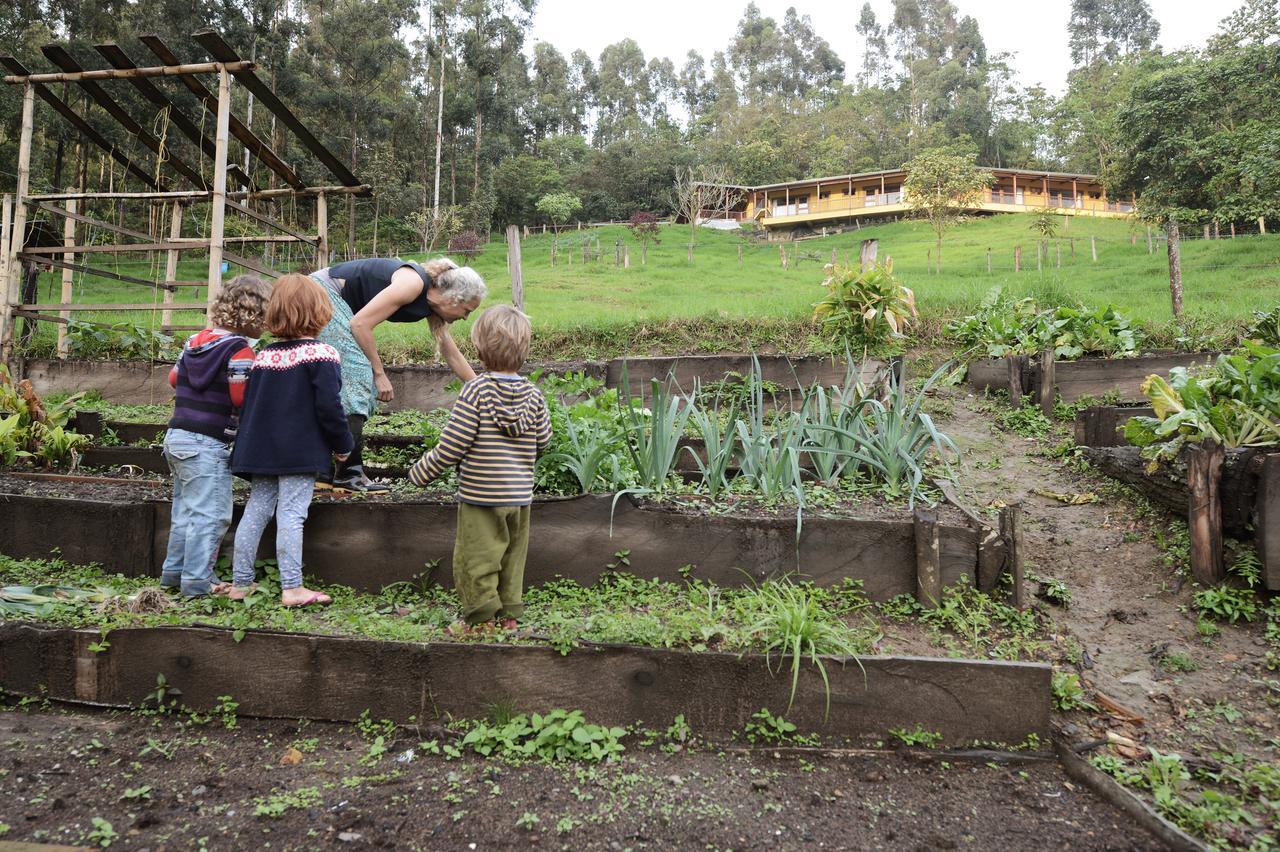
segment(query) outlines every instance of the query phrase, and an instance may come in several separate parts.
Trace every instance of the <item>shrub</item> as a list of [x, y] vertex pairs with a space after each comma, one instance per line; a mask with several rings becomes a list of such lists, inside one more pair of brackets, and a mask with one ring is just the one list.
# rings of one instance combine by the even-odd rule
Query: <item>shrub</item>
[[483, 240], [479, 233], [473, 230], [466, 230], [451, 237], [448, 243], [448, 249], [450, 253], [463, 255], [469, 258], [480, 253]]
[[839, 345], [871, 349], [881, 349], [894, 340], [902, 337], [906, 329], [918, 316], [913, 291], [903, 285], [892, 273], [892, 259], [886, 259], [885, 263], [876, 263], [864, 271], [852, 265], [829, 264], [824, 267], [827, 276], [821, 285], [827, 289], [827, 295], [815, 305], [814, 318], [825, 332]]

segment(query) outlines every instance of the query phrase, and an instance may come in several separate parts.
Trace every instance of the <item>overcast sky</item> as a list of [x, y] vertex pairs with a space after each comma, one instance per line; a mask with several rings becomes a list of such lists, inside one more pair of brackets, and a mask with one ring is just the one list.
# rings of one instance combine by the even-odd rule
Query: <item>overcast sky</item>
[[[532, 35], [535, 41], [549, 41], [566, 56], [579, 47], [597, 59], [604, 46], [629, 37], [637, 41], [647, 59], [658, 55], [672, 58], [678, 72], [689, 49], [696, 49], [708, 60], [715, 51], [726, 49], [748, 0], [646, 0], [642, 3], [613, 7], [585, 3], [580, 0], [538, 0]], [[952, 0], [962, 14], [976, 17], [990, 53], [1013, 52], [1013, 65], [1022, 84], [1040, 83], [1052, 94], [1062, 93], [1070, 63], [1066, 34], [1071, 0]], [[780, 22], [790, 5], [811, 18], [818, 33], [832, 45], [845, 62], [847, 76], [852, 77], [862, 59], [855, 28], [863, 0], [755, 0], [762, 13]], [[1240, 0], [1148, 0], [1161, 25], [1160, 42], [1166, 51], [1188, 46], [1202, 46], [1221, 20], [1242, 4]], [[891, 0], [870, 0], [882, 25], [891, 17]]]

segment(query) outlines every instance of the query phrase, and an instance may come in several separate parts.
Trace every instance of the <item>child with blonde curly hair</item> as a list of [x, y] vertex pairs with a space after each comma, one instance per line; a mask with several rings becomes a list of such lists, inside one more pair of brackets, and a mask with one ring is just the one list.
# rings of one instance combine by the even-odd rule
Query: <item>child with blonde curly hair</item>
[[175, 408], [164, 442], [164, 454], [174, 478], [169, 540], [160, 585], [180, 589], [187, 597], [226, 592], [228, 586], [213, 575], [219, 547], [232, 519], [232, 478], [229, 461], [245, 387], [255, 357], [253, 347], [262, 332], [265, 311], [271, 292], [271, 285], [254, 275], [241, 275], [224, 284], [209, 310], [209, 326], [189, 338], [168, 377], [176, 392]]

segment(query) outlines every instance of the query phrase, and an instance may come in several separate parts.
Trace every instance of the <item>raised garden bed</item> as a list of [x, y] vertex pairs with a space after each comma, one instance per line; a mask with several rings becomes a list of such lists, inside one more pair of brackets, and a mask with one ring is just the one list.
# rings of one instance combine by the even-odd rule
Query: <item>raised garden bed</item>
[[[564, 576], [585, 584], [595, 581], [626, 550], [632, 570], [643, 576], [674, 580], [690, 575], [727, 587], [791, 572], [824, 586], [850, 579], [860, 581], [872, 601], [918, 592], [918, 569], [917, 530], [937, 530], [938, 583], [950, 586], [964, 577], [986, 591], [994, 587], [1009, 556], [1004, 540], [991, 529], [978, 527], [960, 511], [945, 506], [932, 527], [902, 509], [871, 505], [861, 515], [840, 518], [806, 515], [797, 541], [794, 512], [709, 515], [701, 505], [639, 504], [626, 496], [592, 495], [573, 498], [542, 498], [535, 503], [525, 582], [533, 584]], [[45, 557], [55, 550], [74, 562], [96, 562], [128, 576], [158, 576], [168, 538], [169, 504], [153, 488], [40, 481], [0, 477], [0, 537], [9, 556]], [[428, 495], [411, 498], [317, 500], [311, 507], [303, 551], [308, 572], [322, 580], [372, 590], [425, 573], [435, 582], [449, 583], [457, 509], [450, 495]], [[264, 536], [263, 555], [270, 555], [274, 537], [270, 530]]]
[[138, 707], [155, 688], [158, 674], [180, 693], [184, 706], [211, 711], [221, 695], [235, 695], [241, 713], [254, 716], [354, 721], [369, 708], [394, 722], [482, 716], [498, 705], [527, 713], [574, 706], [598, 724], [666, 726], [679, 713], [700, 733], [727, 738], [763, 706], [787, 715], [800, 729], [865, 744], [884, 740], [891, 727], [940, 732], [946, 744], [1023, 743], [1031, 734], [1048, 743], [1051, 669], [1045, 664], [900, 657], [827, 658], [829, 689], [813, 666], [802, 665], [794, 701], [789, 711], [790, 677], [779, 676], [777, 657], [659, 650], [629, 646], [594, 646], [563, 655], [550, 648], [450, 643], [406, 643], [246, 630], [238, 643], [231, 630], [194, 627], [156, 627], [112, 630], [106, 650], [89, 649], [102, 639], [100, 631], [10, 622], [0, 624], [0, 689], [20, 695], [44, 695], [55, 700], [115, 707]]
[[[982, 359], [971, 362], [968, 368], [968, 382], [975, 391], [1006, 390], [1015, 405], [1020, 405], [1024, 394], [1041, 401], [1044, 397], [1041, 388], [1050, 383], [1062, 402], [1069, 403], [1085, 398], [1107, 399], [1119, 402], [1143, 403], [1147, 401], [1140, 387], [1149, 374], [1167, 375], [1171, 368], [1199, 366], [1213, 363], [1219, 353], [1207, 353], [1169, 353], [1145, 355], [1131, 358], [1084, 358], [1074, 361], [1057, 361], [1047, 366], [1042, 357], [1012, 356], [996, 359]], [[1049, 382], [1045, 378], [1046, 372], [1052, 373]]]
[[1133, 406], [1092, 406], [1076, 413], [1074, 432], [1076, 444], [1085, 447], [1122, 447], [1127, 445], [1124, 435], [1125, 424], [1133, 417], [1154, 417], [1154, 409], [1149, 406], [1131, 405]]
[[[124, 404], [148, 404], [172, 400], [173, 391], [167, 383], [171, 364], [145, 361], [69, 361], [29, 359], [23, 365], [24, 374], [42, 396], [95, 388], [104, 400]], [[663, 381], [673, 371], [681, 388], [692, 391], [694, 378], [710, 382], [734, 376], [747, 376], [753, 369], [752, 355], [724, 354], [718, 355], [631, 358], [600, 362], [558, 362], [526, 365], [526, 372], [537, 370], [557, 374], [580, 372], [613, 388], [621, 384], [624, 362], [632, 393], [638, 395], [654, 378]], [[386, 410], [418, 409], [428, 410], [451, 405], [457, 394], [448, 388], [458, 380], [445, 365], [406, 365], [386, 367], [396, 392], [394, 401], [384, 406]], [[764, 380], [785, 391], [798, 392], [816, 383], [829, 385], [845, 383], [847, 366], [843, 359], [805, 356], [765, 355], [757, 356]], [[869, 360], [863, 362], [862, 381], [870, 382], [886, 364]]]

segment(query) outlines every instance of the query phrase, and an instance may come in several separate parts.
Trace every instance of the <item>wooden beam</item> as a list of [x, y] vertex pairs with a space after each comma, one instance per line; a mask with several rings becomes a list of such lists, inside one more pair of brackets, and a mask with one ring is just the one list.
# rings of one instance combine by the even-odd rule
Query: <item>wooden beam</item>
[[237, 265], [249, 270], [266, 276], [272, 279], [280, 277], [280, 273], [275, 270], [260, 263], [229, 252], [223, 251], [223, 257], [228, 263]]
[[136, 239], [145, 240], [153, 239], [152, 235], [119, 226], [115, 224], [94, 218], [75, 212], [77, 199], [67, 199], [65, 207], [37, 201], [32, 204], [33, 208], [72, 220], [87, 224], [108, 232]]
[[133, 79], [208, 73], [216, 73], [224, 67], [233, 72], [252, 71], [256, 63], [248, 61], [238, 61], [230, 63], [212, 62], [123, 69], [98, 69], [71, 73], [61, 72], [32, 74], [28, 71], [17, 72], [4, 76], [4, 82], [8, 84], [78, 82], [86, 80]]
[[[184, 211], [182, 202], [175, 201], [172, 205], [169, 234], [169, 238], [172, 242], [181, 238], [181, 234]], [[168, 250], [166, 257], [166, 268], [165, 275], [166, 281], [172, 281], [176, 278], [179, 259], [179, 252], [175, 250]], [[172, 324], [172, 305], [175, 289], [166, 287], [163, 296], [165, 308], [162, 312], [162, 326], [168, 326]]]
[[[230, 132], [256, 157], [264, 163], [287, 184], [295, 189], [304, 187], [305, 183], [289, 165], [232, 113], [229, 125]], [[216, 115], [218, 110], [217, 99], [193, 74], [182, 74], [178, 78], [194, 96], [199, 99], [209, 112]], [[170, 65], [180, 65], [178, 58], [157, 34], [141, 35], [138, 39], [164, 62]]]
[[[95, 304], [55, 303], [53, 304], [22, 304], [17, 306], [18, 310], [22, 312], [57, 311], [61, 313], [73, 311], [136, 311], [141, 310], [152, 311], [161, 306], [156, 303]], [[205, 310], [207, 305], [201, 303], [177, 303], [166, 306], [168, 310], [186, 311]]]
[[[24, 251], [17, 256], [21, 260], [33, 260], [39, 263], [61, 269], [66, 269], [92, 276], [121, 281], [125, 283], [136, 284], [153, 288], [169, 290], [176, 286], [184, 286], [189, 282], [176, 282], [172, 281], [158, 282], [126, 275], [109, 270], [92, 268], [88, 266], [56, 260], [51, 257], [30, 255]], [[205, 282], [198, 282], [199, 286], [205, 286]]]
[[[130, 158], [122, 153], [67, 104], [45, 86], [33, 82], [32, 87], [35, 93], [76, 128], [79, 132], [96, 145], [106, 151], [130, 173], [139, 179], [146, 187], [159, 188], [153, 177], [132, 163]], [[25, 68], [15, 57], [0, 57], [0, 64], [15, 72], [26, 72]]]
[[[103, 200], [109, 199], [167, 201], [174, 199], [198, 201], [211, 199], [210, 191], [183, 190], [179, 191], [46, 193], [27, 196], [31, 201], [64, 201], [72, 198]], [[317, 186], [296, 190], [289, 188], [247, 191], [243, 190], [227, 193], [226, 198], [239, 200], [287, 197], [304, 197], [325, 194], [368, 194], [371, 189], [368, 185], [352, 186]]]
[[[78, 218], [76, 212], [76, 200], [67, 200], [65, 211], [63, 241], [65, 246], [74, 245], [76, 240], [76, 223]], [[73, 270], [63, 268], [61, 278], [61, 293], [60, 298], [62, 303], [70, 303], [73, 297]], [[58, 359], [65, 359], [69, 351], [66, 326], [67, 322], [59, 325], [57, 333], [56, 351]], [[70, 320], [70, 312], [63, 312], [59, 315], [65, 320]], [[69, 262], [73, 259], [73, 255], [65, 255], [64, 260]]]
[[[137, 138], [156, 155], [158, 163], [161, 156], [180, 174], [196, 186], [207, 190], [208, 185], [201, 175], [162, 143], [148, 130], [140, 125], [127, 110], [108, 93], [103, 87], [93, 80], [81, 80], [78, 85], [131, 135]], [[41, 48], [43, 54], [55, 65], [67, 72], [79, 72], [83, 69], [62, 45], [50, 44]]]
[[298, 237], [283, 234], [279, 235], [258, 235], [224, 236], [224, 243], [291, 243], [304, 242], [313, 246], [316, 240], [311, 237]]
[[[206, 156], [212, 158], [216, 153], [216, 146], [210, 138], [178, 108], [174, 102], [148, 79], [139, 77], [126, 78], [143, 97], [161, 109], [168, 109], [169, 120]], [[95, 49], [115, 68], [122, 71], [138, 68], [125, 52], [115, 43], [95, 44]], [[239, 166], [235, 164], [231, 169], [231, 174], [241, 186], [252, 189], [256, 188], [251, 179]]]
[[223, 258], [224, 237], [225, 201], [229, 152], [230, 78], [228, 71], [220, 70], [219, 76], [218, 99], [216, 117], [214, 171], [209, 235], [208, 282], [207, 300], [210, 312], [221, 288], [221, 266]]
[[33, 132], [35, 84], [26, 84], [23, 96], [18, 154], [15, 205], [12, 226], [6, 231], [11, 234], [5, 269], [7, 280], [0, 281], [6, 297], [1, 305], [3, 312], [0, 317], [0, 365], [8, 365], [11, 357], [15, 325], [13, 306], [21, 300], [20, 278], [23, 268], [16, 258], [24, 241], [26, 218], [26, 204], [25, 197], [29, 190], [31, 144]]
[[172, 242], [160, 242], [128, 244], [78, 245], [69, 247], [47, 246], [33, 246], [25, 249], [25, 254], [30, 255], [79, 254], [86, 253], [120, 253], [136, 251], [159, 251], [175, 249], [184, 250], [204, 248], [208, 245], [207, 241], [193, 238]]
[[302, 233], [275, 219], [251, 208], [233, 201], [225, 201], [227, 206], [269, 227], [282, 232], [298, 240], [315, 244], [319, 238]]
[[[346, 165], [336, 158], [288, 108], [278, 96], [254, 74], [253, 69], [237, 69], [232, 72], [240, 83], [257, 98], [260, 103], [278, 117], [298, 138], [331, 172], [342, 185], [355, 186], [361, 184]], [[192, 36], [214, 59], [226, 63], [237, 63], [241, 59], [216, 31], [201, 31]]]

